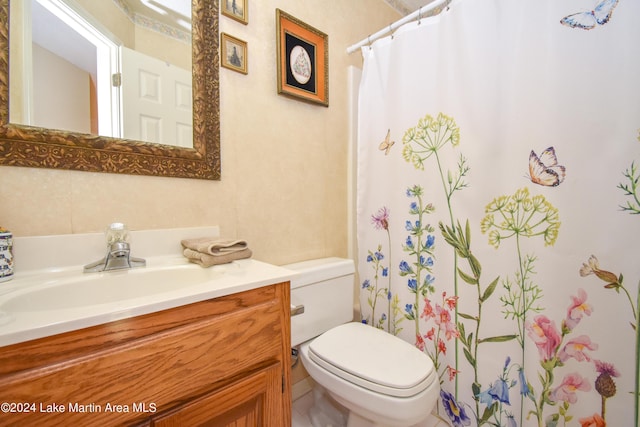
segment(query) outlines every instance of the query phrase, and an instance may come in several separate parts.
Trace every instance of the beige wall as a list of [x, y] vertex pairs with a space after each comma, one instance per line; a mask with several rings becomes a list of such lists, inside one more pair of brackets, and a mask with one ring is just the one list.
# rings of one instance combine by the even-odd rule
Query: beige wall
[[34, 103], [33, 120], [33, 126], [50, 127], [57, 126], [61, 129], [85, 133], [91, 133], [91, 96], [90, 92], [91, 82], [91, 77], [89, 73], [38, 45], [34, 43], [32, 48], [33, 60], [33, 79], [34, 83], [33, 90], [38, 102]]
[[[210, 225], [219, 225], [224, 236], [248, 239], [257, 259], [279, 264], [318, 257], [347, 255], [347, 144], [348, 140], [347, 65], [361, 65], [359, 53], [346, 55], [347, 47], [397, 19], [398, 15], [381, 0], [270, 0], [249, 0], [249, 25], [245, 26], [221, 15], [221, 30], [248, 42], [248, 76], [221, 68], [222, 180], [217, 182], [185, 179], [107, 174], [0, 166], [0, 224], [20, 236], [79, 233], [102, 231], [108, 223], [118, 220], [127, 223], [133, 230]], [[276, 7], [329, 34], [329, 69], [330, 108], [303, 103], [276, 94], [275, 17]]]

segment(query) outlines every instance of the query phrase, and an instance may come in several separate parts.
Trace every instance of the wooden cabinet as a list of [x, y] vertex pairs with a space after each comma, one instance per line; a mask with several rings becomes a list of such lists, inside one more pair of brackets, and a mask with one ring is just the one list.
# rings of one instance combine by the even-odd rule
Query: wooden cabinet
[[250, 374], [227, 386], [178, 407], [175, 411], [152, 418], [151, 425], [155, 427], [186, 426], [208, 425], [217, 426], [247, 426], [270, 425], [269, 420], [275, 419], [278, 415], [278, 395], [282, 393], [281, 372], [281, 364], [274, 364], [254, 373]]
[[69, 425], [228, 426], [289, 426], [291, 422], [289, 282], [286, 282], [133, 318], [0, 348], [0, 402], [10, 403], [0, 414], [0, 425]]

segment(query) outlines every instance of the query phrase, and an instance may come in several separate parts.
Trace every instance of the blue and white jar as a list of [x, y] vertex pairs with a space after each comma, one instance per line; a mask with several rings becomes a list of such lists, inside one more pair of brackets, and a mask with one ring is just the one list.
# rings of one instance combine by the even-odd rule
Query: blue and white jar
[[0, 227], [0, 282], [8, 281], [12, 278], [14, 273], [13, 252], [12, 253], [13, 245], [13, 238], [12, 233]]

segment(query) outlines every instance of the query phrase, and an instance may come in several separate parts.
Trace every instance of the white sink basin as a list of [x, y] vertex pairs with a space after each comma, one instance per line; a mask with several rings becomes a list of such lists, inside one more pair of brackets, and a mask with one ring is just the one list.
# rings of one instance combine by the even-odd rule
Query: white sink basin
[[0, 310], [7, 313], [32, 312], [71, 309], [134, 300], [138, 298], [150, 298], [156, 295], [167, 293], [212, 281], [226, 273], [226, 268], [222, 267], [205, 269], [191, 265], [179, 265], [152, 269], [143, 268], [96, 273], [80, 273], [47, 281], [39, 286], [28, 287], [15, 293], [7, 298], [0, 298]]

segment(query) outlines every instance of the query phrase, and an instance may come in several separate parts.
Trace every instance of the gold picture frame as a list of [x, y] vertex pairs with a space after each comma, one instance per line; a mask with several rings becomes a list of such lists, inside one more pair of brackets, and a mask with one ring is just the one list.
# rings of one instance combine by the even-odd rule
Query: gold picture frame
[[219, 67], [219, 0], [192, 0], [193, 108], [193, 148], [181, 147], [53, 129], [10, 123], [9, 116], [9, 0], [0, 0], [0, 165], [73, 170], [82, 171], [217, 180], [221, 179]]
[[278, 93], [300, 99], [307, 102], [316, 103], [328, 107], [329, 103], [328, 90], [328, 36], [320, 31], [279, 9], [276, 9], [278, 78], [277, 85]]
[[246, 25], [248, 24], [248, 0], [221, 0], [221, 10], [222, 14], [243, 24]]
[[244, 41], [225, 33], [221, 33], [221, 66], [244, 74], [248, 74], [247, 60], [248, 52], [247, 42]]

